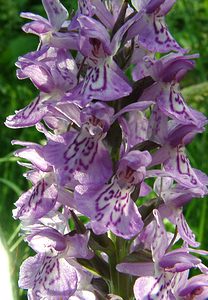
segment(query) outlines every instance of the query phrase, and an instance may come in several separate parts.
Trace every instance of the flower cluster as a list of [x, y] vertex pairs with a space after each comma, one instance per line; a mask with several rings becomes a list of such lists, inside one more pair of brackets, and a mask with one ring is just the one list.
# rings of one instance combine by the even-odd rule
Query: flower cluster
[[[208, 192], [208, 176], [191, 166], [185, 148], [197, 133], [202, 133], [208, 120], [204, 115], [188, 106], [180, 92], [179, 84], [184, 75], [194, 67], [197, 55], [190, 55], [172, 37], [165, 22], [165, 17], [173, 6], [175, 0], [78, 0], [78, 11], [70, 15], [59, 0], [42, 0], [47, 19], [32, 13], [21, 13], [22, 17], [32, 20], [22, 27], [25, 32], [37, 35], [40, 40], [38, 49], [19, 58], [17, 62], [17, 75], [19, 79], [29, 78], [40, 93], [30, 104], [7, 118], [6, 125], [12, 128], [35, 127], [45, 138], [44, 144], [14, 140], [13, 144], [23, 146], [15, 152], [15, 156], [28, 160], [20, 163], [29, 169], [25, 175], [31, 183], [31, 188], [20, 196], [12, 215], [21, 221], [26, 243], [38, 254], [25, 260], [21, 266], [19, 284], [20, 288], [27, 289], [29, 299], [65, 300], [122, 299], [126, 300], [165, 299], [191, 299], [202, 300], [208, 297], [208, 269], [195, 254], [206, 255], [206, 251], [196, 249], [200, 246], [183, 216], [183, 206], [194, 198], [204, 197]], [[189, 278], [189, 270], [197, 267], [202, 274]], [[166, 229], [164, 220], [172, 224], [172, 233]]]

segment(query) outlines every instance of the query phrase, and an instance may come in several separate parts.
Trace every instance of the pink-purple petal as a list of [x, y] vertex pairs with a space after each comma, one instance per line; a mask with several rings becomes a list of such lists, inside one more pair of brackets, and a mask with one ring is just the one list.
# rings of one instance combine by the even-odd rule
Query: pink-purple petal
[[42, 0], [42, 2], [48, 17], [50, 23], [54, 29], [59, 30], [64, 21], [66, 20], [68, 16], [68, 12], [65, 7], [61, 4], [59, 0]]
[[18, 218], [25, 221], [33, 222], [38, 219], [42, 217], [52, 210], [56, 202], [57, 197], [58, 193], [57, 189], [54, 184], [51, 184], [46, 181], [48, 180], [42, 179], [34, 186], [26, 192], [21, 195], [21, 196], [15, 204], [17, 208], [13, 211], [13, 216], [16, 220]]
[[77, 284], [77, 274], [75, 268], [69, 265], [69, 263], [63, 258], [51, 257], [38, 254], [34, 257], [29, 258], [21, 265], [20, 273], [19, 286], [24, 289], [31, 288], [33, 296], [46, 297], [51, 296], [62, 297], [69, 296], [73, 295], [76, 290]]
[[122, 79], [117, 72], [115, 72], [111, 66], [111, 62], [102, 62], [97, 66], [93, 68], [89, 68], [89, 69], [85, 77], [84, 83], [82, 88], [80, 97], [82, 100], [82, 104], [85, 104], [89, 102], [94, 98], [95, 99], [106, 101], [111, 101], [126, 96], [130, 94], [132, 90], [131, 86], [127, 82], [127, 80]]
[[29, 104], [29, 105], [22, 109], [18, 111], [16, 111], [15, 115], [8, 116], [6, 120], [5, 125], [10, 128], [20, 128], [33, 126], [41, 120], [47, 113], [47, 109], [46, 105], [43, 105], [42, 101], [41, 96], [39, 96]]

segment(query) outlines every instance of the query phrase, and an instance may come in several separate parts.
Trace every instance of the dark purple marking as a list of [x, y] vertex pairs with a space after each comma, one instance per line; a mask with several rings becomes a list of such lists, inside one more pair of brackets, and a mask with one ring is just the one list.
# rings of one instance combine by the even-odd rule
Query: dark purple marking
[[82, 171], [86, 172], [89, 168], [90, 166], [93, 162], [97, 153], [98, 147], [98, 141], [96, 140], [92, 137], [91, 136], [87, 137], [85, 133], [84, 135], [82, 129], [81, 132], [77, 134], [75, 138], [64, 153], [64, 173], [67, 173], [66, 176], [69, 175], [70, 179], [73, 172], [78, 171]]
[[39, 103], [40, 99], [40, 97], [39, 97], [33, 101], [27, 106], [15, 115], [12, 120], [13, 120], [26, 119], [24, 120], [28, 119], [28, 118], [34, 111], [37, 107]]
[[[165, 44], [165, 46], [169, 48], [171, 46], [171, 42], [173, 46], [178, 49], [180, 48], [177, 44], [174, 39], [172, 39], [168, 31], [166, 26], [163, 22], [163, 18], [159, 17], [155, 15], [153, 21], [153, 27], [156, 35], [155, 40], [155, 42], [161, 45]], [[162, 40], [160, 35], [164, 36]]]
[[[42, 287], [47, 291], [49, 291], [49, 286], [52, 285], [57, 282], [60, 278], [60, 269], [59, 262], [58, 258], [52, 258], [47, 256], [47, 257], [44, 258], [43, 263], [43, 264], [39, 270], [40, 271], [36, 274], [34, 282], [34, 287], [33, 285], [34, 291], [38, 292], [37, 291], [38, 287], [40, 287], [41, 282], [42, 283]], [[53, 278], [50, 278], [49, 275], [54, 271]]]

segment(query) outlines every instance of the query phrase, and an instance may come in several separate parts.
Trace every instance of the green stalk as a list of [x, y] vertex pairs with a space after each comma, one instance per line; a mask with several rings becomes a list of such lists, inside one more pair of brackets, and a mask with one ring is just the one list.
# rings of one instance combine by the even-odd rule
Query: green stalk
[[208, 199], [203, 199], [203, 205], [201, 211], [201, 217], [199, 231], [199, 238], [198, 238], [200, 243], [204, 242], [203, 241], [204, 236], [204, 232], [206, 220], [207, 205], [207, 201], [206, 200]]
[[114, 242], [115, 248], [115, 252], [111, 255], [109, 256], [110, 276], [111, 277], [110, 292], [119, 296], [126, 300], [128, 299], [128, 300], [132, 298], [131, 291], [131, 278], [128, 274], [121, 273], [116, 270], [116, 265], [121, 262], [122, 262], [124, 258], [128, 253], [130, 243], [127, 241], [121, 238], [116, 236], [111, 233], [111, 238]]

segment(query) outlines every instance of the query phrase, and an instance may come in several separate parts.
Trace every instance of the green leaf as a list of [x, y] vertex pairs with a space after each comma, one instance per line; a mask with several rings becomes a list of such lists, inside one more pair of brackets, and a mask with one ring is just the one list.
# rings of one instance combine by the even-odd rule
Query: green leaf
[[0, 178], [0, 182], [1, 182], [6, 185], [14, 191], [15, 191], [18, 196], [20, 196], [22, 194], [22, 190], [14, 183], [6, 179], [2, 178]]

